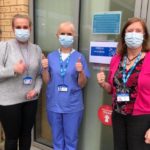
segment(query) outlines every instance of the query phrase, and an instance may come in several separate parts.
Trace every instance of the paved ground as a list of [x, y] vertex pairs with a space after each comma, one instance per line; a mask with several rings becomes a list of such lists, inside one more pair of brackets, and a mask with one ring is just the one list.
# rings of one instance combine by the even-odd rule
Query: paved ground
[[[0, 150], [4, 150], [3, 145], [3, 143], [0, 143]], [[32, 146], [31, 149], [32, 150], [41, 150], [37, 148]]]
[[35, 147], [32, 147], [31, 150], [41, 150]]
[[[35, 147], [31, 147], [31, 150], [41, 150]], [[1, 146], [0, 149], [0, 150], [4, 150]]]

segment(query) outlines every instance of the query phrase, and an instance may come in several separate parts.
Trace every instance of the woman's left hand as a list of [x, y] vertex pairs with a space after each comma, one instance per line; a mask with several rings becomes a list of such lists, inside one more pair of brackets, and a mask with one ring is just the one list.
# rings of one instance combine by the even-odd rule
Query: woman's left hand
[[77, 62], [76, 63], [76, 71], [78, 72], [82, 72], [83, 70], [83, 66], [81, 62], [81, 58], [78, 58]]
[[35, 90], [33, 90], [29, 91], [26, 95], [26, 98], [29, 100], [33, 99], [36, 95], [37, 94]]
[[145, 142], [146, 144], [150, 144], [150, 129], [148, 129], [145, 134]]

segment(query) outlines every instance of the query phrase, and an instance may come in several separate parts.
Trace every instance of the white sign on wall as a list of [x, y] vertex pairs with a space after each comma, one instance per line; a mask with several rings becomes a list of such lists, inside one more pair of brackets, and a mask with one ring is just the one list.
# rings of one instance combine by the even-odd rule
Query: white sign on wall
[[93, 63], [99, 63], [106, 64], [110, 64], [110, 62], [112, 57], [116, 52], [117, 42], [90, 42], [90, 55], [89, 59], [90, 59], [89, 61]]

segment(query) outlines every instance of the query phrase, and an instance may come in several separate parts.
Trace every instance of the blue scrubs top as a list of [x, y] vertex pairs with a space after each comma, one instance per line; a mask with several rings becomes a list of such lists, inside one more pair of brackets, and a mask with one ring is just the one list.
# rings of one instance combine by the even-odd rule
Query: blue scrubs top
[[[69, 63], [67, 69], [66, 74], [64, 78], [64, 84], [68, 86], [68, 91], [66, 92], [59, 92], [58, 89], [58, 85], [63, 84], [63, 80], [61, 75], [60, 74], [60, 54], [58, 50], [56, 50], [50, 53], [49, 52], [48, 59], [49, 71], [51, 78], [49, 82], [48, 83], [46, 92], [47, 102], [47, 110], [59, 113], [70, 113], [79, 111], [83, 110], [84, 106], [83, 105], [83, 96], [81, 87], [78, 84], [78, 73], [76, 70], [75, 65], [79, 57], [81, 60], [83, 67], [84, 72], [86, 76], [87, 77], [91, 76], [90, 75], [87, 64], [85, 58], [82, 54], [77, 51], [72, 51], [74, 52], [70, 54]], [[63, 63], [64, 66], [66, 64], [66, 60], [64, 60]]]

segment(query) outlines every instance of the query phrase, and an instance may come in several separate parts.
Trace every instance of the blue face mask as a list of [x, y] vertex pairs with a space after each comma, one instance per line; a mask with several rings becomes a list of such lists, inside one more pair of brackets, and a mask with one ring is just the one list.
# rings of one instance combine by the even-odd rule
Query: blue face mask
[[59, 35], [59, 41], [62, 47], [63, 46], [64, 48], [68, 48], [71, 47], [74, 41], [74, 40], [73, 36], [63, 35]]
[[28, 29], [15, 29], [15, 36], [18, 41], [23, 42], [27, 42], [29, 40], [30, 36], [30, 30]]
[[127, 46], [127, 47], [135, 49], [141, 46], [143, 42], [144, 36], [143, 38], [143, 33], [131, 32], [127, 32], [125, 35], [125, 42]]

